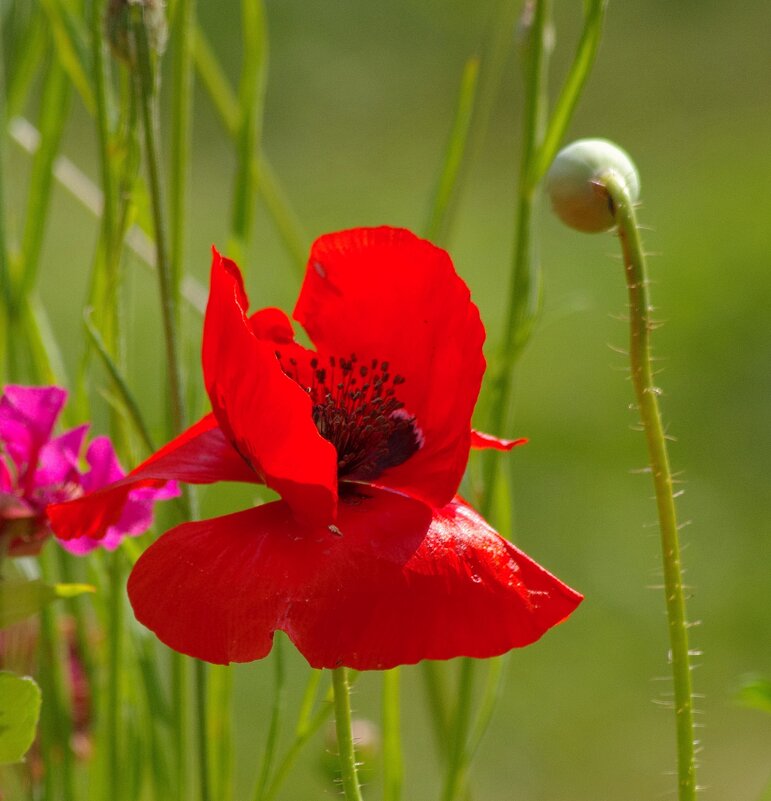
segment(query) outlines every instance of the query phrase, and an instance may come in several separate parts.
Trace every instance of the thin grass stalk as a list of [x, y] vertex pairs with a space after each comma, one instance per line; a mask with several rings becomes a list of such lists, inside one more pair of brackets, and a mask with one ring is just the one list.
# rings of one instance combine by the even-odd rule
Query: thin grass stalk
[[446, 242], [454, 208], [457, 203], [469, 136], [472, 122], [478, 84], [480, 65], [479, 57], [471, 57], [465, 64], [461, 80], [454, 120], [445, 153], [444, 164], [435, 190], [428, 221], [425, 227], [426, 238], [438, 244]]
[[47, 42], [47, 34], [44, 23], [43, 15], [35, 4], [36, 9], [25, 36], [17, 36], [18, 45], [13, 52], [13, 59], [8, 65], [8, 75], [6, 113], [8, 120], [21, 113], [26, 102], [35, 76], [44, 60], [44, 55]]
[[[551, 18], [551, 0], [534, 0], [532, 8], [533, 16], [529, 43], [530, 57], [526, 66], [525, 99], [522, 154], [520, 168], [519, 203], [516, 225], [516, 243], [511, 283], [511, 289], [502, 350], [504, 356], [493, 384], [493, 431], [505, 431], [511, 391], [512, 368], [517, 356], [515, 348], [529, 332], [536, 315], [539, 294], [537, 273], [532, 251], [532, 218], [536, 187], [529, 185], [530, 166], [541, 140], [546, 109], [546, 79], [548, 64], [546, 37]], [[464, 790], [470, 756], [468, 745], [469, 730], [472, 718], [472, 700], [475, 684], [476, 662], [467, 658], [461, 661], [458, 691], [447, 770], [441, 801], [454, 801]], [[496, 460], [487, 458], [481, 514], [488, 517], [494, 501]]]
[[230, 249], [237, 261], [243, 262], [253, 224], [257, 174], [251, 168], [255, 153], [260, 146], [267, 71], [268, 43], [264, 5], [262, 0], [242, 0], [243, 63], [238, 98], [238, 119], [236, 173], [232, 208]]
[[[252, 180], [260, 194], [289, 255], [298, 276], [302, 277], [307, 257], [309, 240], [289, 202], [287, 195], [268, 159], [260, 149], [252, 155], [249, 168], [252, 174]], [[221, 119], [224, 129], [231, 138], [237, 139], [240, 126], [239, 101], [201, 28], [197, 27], [195, 32], [194, 53], [196, 68], [203, 85]]]
[[70, 97], [70, 86], [65, 73], [57, 61], [53, 60], [48, 69], [42, 91], [40, 125], [41, 141], [33, 163], [22, 241], [20, 270], [12, 287], [12, 314], [18, 314], [24, 297], [30, 292], [35, 283], [48, 215], [53, 181], [52, 166], [60, 147], [61, 140], [66, 123]]
[[561, 144], [587, 81], [598, 52], [608, 0], [589, 0], [584, 17], [584, 22], [578, 48], [551, 115], [537, 156], [531, 163], [530, 185], [535, 185], [544, 177]]
[[403, 764], [400, 726], [400, 674], [399, 667], [383, 672], [382, 724], [383, 728], [383, 762], [384, 766], [383, 789], [383, 801], [400, 801], [402, 793], [403, 777]]
[[173, 56], [172, 72], [171, 117], [170, 221], [170, 260], [175, 288], [179, 287], [184, 270], [186, 221], [187, 215], [187, 189], [189, 181], [191, 157], [193, 95], [193, 39], [196, 17], [196, 0], [177, 0], [172, 34]]
[[266, 792], [277, 754], [281, 723], [285, 711], [286, 689], [286, 671], [284, 657], [284, 645], [281, 638], [276, 638], [272, 654], [274, 666], [274, 694], [272, 710], [261, 764], [253, 796], [254, 801], [264, 801]]
[[[187, 204], [187, 189], [190, 175], [193, 95], [192, 50], [196, 15], [195, 0], [177, 0], [173, 32], [172, 98], [171, 131], [172, 136], [170, 182], [171, 205], [170, 266], [174, 291], [178, 294], [184, 269]], [[187, 732], [189, 725], [187, 706], [188, 681], [188, 659], [175, 653], [172, 657], [172, 691], [174, 698], [173, 726], [175, 742], [175, 789], [177, 800], [184, 801], [187, 797], [188, 775]]]
[[207, 664], [199, 660], [194, 660], [195, 684], [195, 698], [197, 713], [197, 755], [199, 762], [198, 768], [199, 772], [199, 792], [201, 801], [207, 801], [211, 798], [210, 789], [209, 755], [207, 739], [208, 730], [207, 721]]
[[[4, 60], [0, 57], [0, 302], [2, 306], [0, 310], [0, 335], [3, 343], [0, 347], [0, 381], [4, 381], [10, 369], [13, 350], [11, 343], [10, 320], [10, 313], [12, 301], [11, 288], [11, 279], [6, 232], [5, 205], [5, 186], [7, 119], [6, 110], [6, 90]], [[0, 18], [0, 37], [4, 36], [3, 23], [4, 19]]]
[[[40, 647], [39, 676], [44, 702], [41, 708], [40, 734], [41, 754], [44, 766], [44, 801], [68, 801], [75, 798], [74, 781], [74, 757], [71, 747], [72, 722], [70, 704], [71, 690], [65, 668], [69, 663], [63, 653], [56, 605], [45, 605], [40, 613]], [[40, 561], [43, 578], [48, 578], [50, 555], [44, 553]]]
[[30, 355], [30, 360], [25, 373], [29, 382], [39, 384], [56, 384], [67, 386], [68, 382], [63, 359], [57, 340], [53, 332], [46, 312], [37, 294], [33, 291], [24, 299], [19, 324], [19, 330], [24, 339]]
[[108, 581], [107, 592], [107, 686], [105, 716], [105, 732], [107, 764], [107, 780], [106, 787], [110, 788], [114, 801], [123, 801], [125, 784], [123, 756], [124, 732], [122, 715], [123, 687], [123, 665], [124, 643], [123, 631], [125, 626], [123, 610], [123, 572], [121, 568], [120, 553], [104, 554]]
[[62, 68], [81, 96], [89, 113], [94, 114], [96, 101], [89, 76], [93, 76], [93, 64], [89, 64], [89, 55], [93, 56], [93, 52], [89, 47], [87, 31], [91, 20], [85, 22], [61, 0], [38, 0], [45, 13], [54, 42], [56, 56]]
[[332, 693], [328, 693], [320, 708], [313, 714], [313, 707], [315, 698], [322, 675], [322, 671], [313, 670], [310, 677], [302, 700], [300, 712], [294, 734], [294, 740], [282, 759], [277, 766], [269, 783], [264, 793], [264, 801], [273, 801], [290, 772], [303, 747], [328, 719], [332, 713], [334, 706]]
[[462, 658], [460, 666], [460, 675], [448, 750], [446, 772], [441, 797], [442, 801], [453, 801], [464, 793], [469, 756], [467, 748], [467, 742], [472, 715], [472, 705], [475, 677], [475, 661], [468, 658]]
[[448, 749], [448, 739], [451, 726], [451, 722], [447, 713], [449, 697], [444, 666], [432, 660], [424, 660], [420, 665], [436, 747], [440, 757], [446, 756]]
[[[170, 396], [173, 430], [176, 435], [182, 431], [185, 419], [178, 339], [178, 293], [168, 255], [160, 172], [160, 150], [157, 133], [158, 121], [157, 88], [155, 69], [143, 17], [143, 9], [135, 4], [131, 9], [132, 30], [137, 59], [135, 90], [143, 123], [151, 202], [155, 233], [156, 265], [159, 280], [167, 366], [170, 383]], [[197, 735], [196, 740], [199, 783], [199, 795], [202, 801], [210, 801], [209, 758], [207, 744], [206, 665], [196, 660], [195, 665], [195, 698], [197, 713]], [[181, 710], [187, 690], [185, 658], [174, 654], [172, 663], [177, 709]], [[177, 739], [178, 755], [183, 755], [184, 743]], [[179, 716], [175, 724], [178, 738], [182, 731]], [[189, 511], [189, 495], [186, 502]]]
[[141, 114], [155, 239], [156, 258], [166, 354], [173, 433], [178, 434], [183, 430], [185, 420], [178, 340], [178, 305], [173, 273], [169, 259], [168, 252], [161, 174], [161, 157], [158, 131], [159, 123], [156, 66], [151, 52], [144, 20], [144, 8], [139, 5], [132, 5], [130, 10], [133, 39], [136, 51], [137, 61], [134, 72], [135, 78], [135, 90]]
[[[133, 182], [123, 180], [132, 175], [127, 167], [121, 180], [120, 189], [121, 204], [120, 209], [121, 229], [125, 234], [125, 245], [138, 259], [145, 266], [152, 271], [156, 270], [155, 241], [138, 224], [129, 225], [133, 203], [131, 198]], [[72, 195], [87, 211], [96, 216], [100, 216], [102, 201], [101, 191], [69, 158], [59, 155], [54, 162], [54, 175], [58, 183]], [[25, 118], [16, 117], [9, 126], [12, 140], [26, 152], [32, 154], [36, 153], [39, 147], [39, 131]], [[181, 297], [196, 314], [203, 316], [207, 297], [207, 290], [200, 282], [186, 274], [181, 287]], [[136, 194], [141, 194], [138, 186]]]
[[[441, 243], [448, 237], [454, 214], [458, 204], [462, 179], [469, 163], [478, 149], [486, 131], [500, 84], [506, 59], [511, 49], [511, 33], [517, 13], [517, 6], [509, 0], [502, 0], [491, 18], [484, 44], [482, 59], [475, 65], [475, 60], [468, 60], [461, 85], [455, 119], [446, 152], [444, 165], [434, 198], [426, 233], [428, 238]], [[447, 756], [451, 723], [446, 713], [448, 699], [444, 678], [444, 666], [426, 661], [421, 665], [438, 752]], [[469, 663], [465, 669], [472, 670]]]

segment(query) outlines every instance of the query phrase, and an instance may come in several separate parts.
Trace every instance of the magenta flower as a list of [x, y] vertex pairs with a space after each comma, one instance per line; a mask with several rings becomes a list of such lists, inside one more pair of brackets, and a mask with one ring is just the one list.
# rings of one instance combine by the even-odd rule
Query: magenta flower
[[[88, 470], [80, 471], [80, 458], [88, 428], [86, 423], [52, 438], [52, 432], [67, 396], [66, 390], [58, 387], [27, 387], [11, 385], [6, 387], [0, 397], [0, 549], [12, 557], [37, 554], [51, 533], [46, 514], [47, 505], [73, 499], [125, 477], [110, 441], [104, 436], [94, 438], [84, 452]], [[60, 544], [71, 553], [84, 554], [99, 546], [114, 550], [126, 535], [135, 536], [146, 531], [152, 523], [153, 501], [176, 496], [179, 491], [171, 481], [161, 489], [144, 487], [132, 491], [120, 517], [100, 541], [83, 536]]]

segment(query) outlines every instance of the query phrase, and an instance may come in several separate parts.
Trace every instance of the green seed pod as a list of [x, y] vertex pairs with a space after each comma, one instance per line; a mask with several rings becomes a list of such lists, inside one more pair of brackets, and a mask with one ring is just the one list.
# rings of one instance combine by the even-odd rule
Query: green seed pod
[[639, 199], [640, 191], [639, 174], [629, 155], [622, 149], [608, 140], [600, 139], [580, 139], [567, 146], [558, 153], [546, 176], [546, 187], [554, 211], [561, 220], [574, 229], [590, 233], [610, 230], [616, 224], [613, 206], [602, 184], [602, 175], [612, 170], [625, 183], [628, 194], [633, 203]]

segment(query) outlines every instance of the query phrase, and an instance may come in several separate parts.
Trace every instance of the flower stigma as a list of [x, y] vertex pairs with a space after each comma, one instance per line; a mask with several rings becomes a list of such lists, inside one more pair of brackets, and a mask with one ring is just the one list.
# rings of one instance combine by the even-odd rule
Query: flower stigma
[[312, 416], [320, 435], [334, 446], [338, 455], [337, 470], [339, 479], [350, 481], [372, 481], [387, 469], [403, 463], [423, 446], [423, 435], [416, 423], [397, 396], [398, 387], [406, 382], [401, 375], [391, 373], [389, 363], [375, 358], [361, 364], [355, 352], [348, 357], [312, 357], [306, 369], [294, 358], [282, 359], [281, 352], [275, 351], [284, 372], [308, 393], [312, 402]]

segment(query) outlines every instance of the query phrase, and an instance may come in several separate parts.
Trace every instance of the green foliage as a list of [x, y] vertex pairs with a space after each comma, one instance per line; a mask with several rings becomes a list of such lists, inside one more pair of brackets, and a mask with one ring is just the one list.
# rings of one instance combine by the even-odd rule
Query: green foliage
[[95, 587], [85, 584], [68, 584], [64, 583], [50, 584], [38, 579], [32, 580], [8, 579], [0, 581], [0, 629], [7, 627], [37, 613], [46, 606], [57, 599], [66, 598], [72, 598], [85, 593], [91, 593], [95, 591]]
[[771, 714], [771, 680], [760, 676], [753, 675], [745, 677], [740, 688], [737, 693], [737, 699], [741, 705], [766, 712]]
[[0, 765], [14, 763], [20, 761], [31, 746], [34, 739], [41, 706], [41, 694], [38, 685], [29, 677], [20, 677], [12, 673], [4, 671], [0, 673]]

